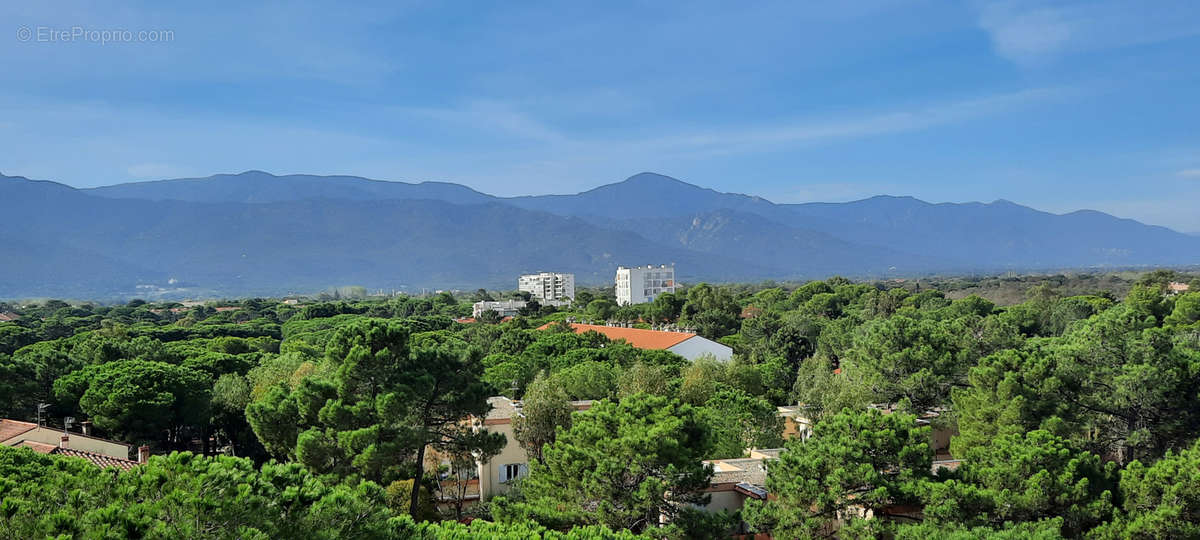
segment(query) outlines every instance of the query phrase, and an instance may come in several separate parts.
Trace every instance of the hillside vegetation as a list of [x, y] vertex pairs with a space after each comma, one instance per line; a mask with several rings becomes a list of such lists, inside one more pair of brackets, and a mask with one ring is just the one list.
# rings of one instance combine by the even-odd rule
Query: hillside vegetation
[[[1005, 307], [973, 295], [953, 300], [937, 289], [912, 290], [833, 279], [785, 287], [698, 285], [646, 305], [618, 307], [603, 292], [587, 291], [568, 309], [532, 307], [509, 323], [455, 323], [473, 301], [491, 294], [292, 304], [256, 299], [192, 307], [136, 301], [114, 307], [53, 301], [0, 307], [17, 319], [0, 324], [0, 414], [28, 421], [44, 401], [51, 426], [65, 415], [93, 421], [103, 436], [151, 446], [156, 457], [129, 472], [96, 475], [90, 464], [22, 449], [0, 449], [0, 531], [5, 537], [222, 538], [456, 537], [677, 538], [722, 537], [738, 521], [781, 538], [818, 537], [834, 529], [855, 537], [1187, 538], [1200, 534], [1200, 442], [1200, 292], [1172, 294], [1166, 285], [1187, 278], [1166, 271], [1142, 275], [1124, 296], [1065, 294], [1046, 282], [1028, 289], [1025, 301]], [[493, 394], [520, 398], [529, 404], [517, 440], [534, 460], [518, 491], [473, 506], [433, 504], [450, 496], [447, 479], [463, 473], [427, 456], [489, 456], [504, 437], [469, 429], [468, 419], [485, 414]], [[665, 351], [637, 349], [594, 333], [576, 334], [550, 322], [568, 319], [685, 326], [734, 347], [734, 361], [687, 360]], [[752, 448], [786, 448], [766, 480], [771, 500], [749, 503], [741, 514], [700, 512], [711, 473], [699, 460], [740, 457]], [[962, 466], [933, 473], [929, 428], [916, 420], [933, 412], [935, 428], [955, 431], [950, 450]], [[812, 438], [784, 440], [775, 406], [800, 403], [815, 423]], [[617, 471], [644, 471], [619, 490], [608, 488]], [[590, 410], [569, 414], [571, 399], [597, 400]], [[444, 521], [476, 517], [470, 526]]]

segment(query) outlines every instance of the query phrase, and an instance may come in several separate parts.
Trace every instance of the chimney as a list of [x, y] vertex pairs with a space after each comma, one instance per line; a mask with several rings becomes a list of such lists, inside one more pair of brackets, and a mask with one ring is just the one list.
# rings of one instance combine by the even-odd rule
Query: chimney
[[145, 464], [147, 461], [150, 454], [149, 447], [150, 446], [145, 445], [138, 447], [138, 458], [137, 460], [139, 464]]
[[92, 436], [92, 429], [93, 425], [91, 421], [84, 421], [80, 423], [81, 431], [84, 436]]
[[69, 436], [65, 433], [61, 436], [60, 443], [60, 448], [66, 449], [70, 446], [68, 444], [69, 438]]

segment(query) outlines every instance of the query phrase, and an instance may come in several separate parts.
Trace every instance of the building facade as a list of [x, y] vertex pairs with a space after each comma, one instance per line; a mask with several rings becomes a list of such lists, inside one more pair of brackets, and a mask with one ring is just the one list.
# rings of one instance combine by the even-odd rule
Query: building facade
[[615, 290], [618, 305], [638, 304], [652, 302], [659, 295], [665, 293], [674, 293], [676, 289], [675, 269], [673, 264], [655, 266], [651, 265], [640, 267], [618, 267], [615, 280]]
[[527, 303], [519, 300], [507, 300], [503, 301], [483, 301], [474, 303], [473, 306], [472, 316], [478, 318], [486, 311], [495, 311], [502, 317], [517, 316], [520, 310], [526, 307]]
[[572, 301], [575, 296], [575, 282], [573, 274], [566, 273], [541, 272], [534, 274], [526, 274], [519, 277], [518, 284], [518, 290], [530, 293], [532, 297], [537, 299], [543, 303], [547, 301]]
[[[580, 334], [591, 331], [599, 333], [614, 341], [624, 341], [637, 349], [662, 350], [671, 352], [693, 361], [703, 356], [710, 356], [721, 362], [727, 362], [732, 359], [733, 351], [731, 347], [708, 339], [691, 332], [678, 332], [574, 323], [568, 323], [575, 333]], [[552, 324], [549, 323], [538, 328], [543, 330], [551, 328]]]
[[[478, 489], [479, 498], [483, 500], [508, 493], [512, 486], [513, 481], [528, 475], [529, 471], [529, 460], [527, 452], [518, 444], [512, 424], [513, 417], [520, 415], [522, 406], [521, 402], [501, 396], [487, 398], [491, 408], [486, 417], [477, 420], [476, 428], [492, 433], [503, 433], [506, 438], [506, 445], [498, 454], [487, 461], [477, 463]], [[588, 400], [570, 402], [575, 412], [589, 409], [593, 402]]]

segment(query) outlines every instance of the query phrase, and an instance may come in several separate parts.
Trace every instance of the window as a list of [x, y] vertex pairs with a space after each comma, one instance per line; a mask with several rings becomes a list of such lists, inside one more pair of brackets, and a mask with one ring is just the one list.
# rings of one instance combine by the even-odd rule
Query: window
[[527, 474], [527, 464], [505, 464], [500, 467], [499, 474], [499, 483], [507, 483]]

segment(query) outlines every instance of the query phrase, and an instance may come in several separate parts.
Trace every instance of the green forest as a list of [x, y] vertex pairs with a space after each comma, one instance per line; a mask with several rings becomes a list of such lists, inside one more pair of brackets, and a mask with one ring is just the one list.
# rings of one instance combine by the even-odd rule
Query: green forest
[[[566, 538], [575, 539], [728, 538], [737, 530], [768, 533], [777, 538], [1015, 539], [1020, 538], [1200, 538], [1200, 278], [1162, 270], [1139, 275], [1117, 293], [1022, 278], [1020, 301], [1001, 303], [910, 283], [858, 283], [838, 277], [801, 284], [694, 285], [642, 305], [617, 306], [608, 289], [581, 290], [570, 307], [529, 306], [510, 320], [491, 312], [465, 323], [474, 301], [500, 299], [500, 292], [338, 299], [339, 293], [300, 302], [265, 299], [217, 301], [195, 306], [137, 300], [115, 306], [58, 300], [0, 303], [0, 389], [0, 417], [24, 421], [40, 420], [61, 430], [64, 417], [90, 421], [102, 437], [151, 448], [149, 462], [126, 471], [99, 468], [83, 460], [0, 446], [0, 538]], [[505, 437], [477, 428], [493, 395], [522, 400], [524, 414], [513, 423], [517, 441], [531, 458], [529, 471], [508, 494], [466, 505], [458, 491], [475, 461], [497, 455]], [[713, 470], [703, 460], [738, 458], [765, 447], [785, 449], [768, 468], [766, 500], [753, 500], [738, 512], [703, 511]], [[640, 349], [593, 332], [575, 334], [566, 321], [683, 328], [733, 348], [733, 361], [687, 360], [668, 351]], [[812, 422], [811, 436], [786, 438], [777, 407], [797, 405]], [[960, 465], [935, 470], [931, 430], [951, 431], [949, 452]], [[593, 400], [589, 409], [574, 412], [572, 400]]]

